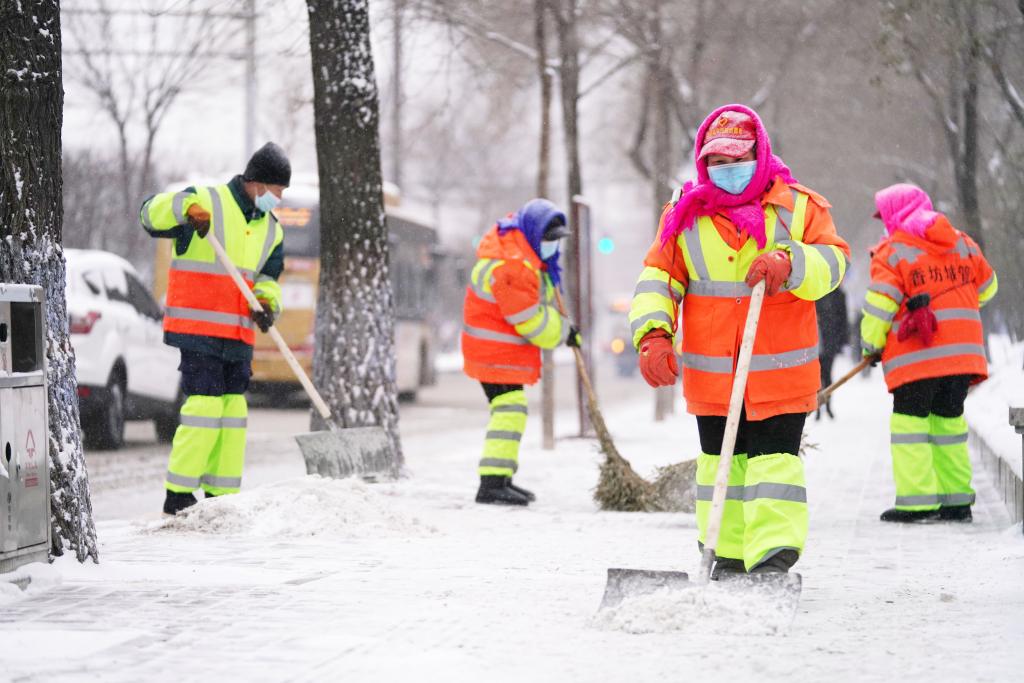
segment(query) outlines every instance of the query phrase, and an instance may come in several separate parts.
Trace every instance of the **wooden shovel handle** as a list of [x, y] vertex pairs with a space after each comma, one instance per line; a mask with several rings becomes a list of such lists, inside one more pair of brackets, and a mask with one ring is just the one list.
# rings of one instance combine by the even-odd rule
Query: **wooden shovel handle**
[[[323, 419], [327, 422], [331, 416], [330, 410], [282, 337], [276, 327], [272, 325], [267, 332], [276, 345]], [[212, 229], [205, 238], [211, 244], [218, 259], [230, 276], [253, 310], [263, 310], [262, 306], [252, 291], [226, 253], [223, 246], [216, 237]]]

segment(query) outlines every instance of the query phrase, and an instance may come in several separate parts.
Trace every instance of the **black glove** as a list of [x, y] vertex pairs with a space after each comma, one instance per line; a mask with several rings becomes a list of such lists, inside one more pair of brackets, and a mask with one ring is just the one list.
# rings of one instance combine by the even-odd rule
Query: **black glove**
[[863, 356], [870, 361], [869, 364], [870, 367], [876, 367], [881, 359], [881, 353], [871, 353], [873, 354]]
[[566, 346], [573, 348], [580, 348], [582, 343], [582, 339], [578, 328], [574, 325], [570, 324], [568, 335], [565, 342]]
[[911, 297], [907, 302], [907, 308], [910, 312], [930, 305], [930, 295], [926, 292]]
[[211, 224], [207, 221], [197, 221], [191, 217], [187, 219], [189, 224], [200, 238], [204, 238], [208, 232]]
[[250, 309], [250, 319], [257, 325], [261, 332], [266, 333], [274, 323], [274, 315], [268, 303], [261, 301], [263, 310]]
[[198, 204], [194, 204], [187, 210], [187, 222], [193, 229], [200, 238], [204, 238], [208, 232], [210, 227], [210, 214]]

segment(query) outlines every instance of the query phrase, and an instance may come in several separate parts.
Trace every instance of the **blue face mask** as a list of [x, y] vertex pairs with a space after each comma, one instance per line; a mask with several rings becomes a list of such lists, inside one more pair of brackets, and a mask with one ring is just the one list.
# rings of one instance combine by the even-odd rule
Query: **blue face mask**
[[280, 199], [270, 191], [266, 191], [256, 197], [255, 202], [256, 207], [262, 212], [266, 213], [272, 210], [280, 203]]
[[540, 245], [540, 256], [542, 260], [547, 260], [556, 254], [559, 248], [559, 241], [542, 241]]
[[749, 184], [756, 170], [757, 160], [740, 162], [707, 167], [709, 176], [713, 184], [728, 193], [738, 195], [742, 193]]

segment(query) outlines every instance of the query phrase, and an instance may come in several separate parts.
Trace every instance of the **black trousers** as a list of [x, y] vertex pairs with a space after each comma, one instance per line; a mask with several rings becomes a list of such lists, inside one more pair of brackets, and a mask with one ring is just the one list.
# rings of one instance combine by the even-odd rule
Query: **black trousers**
[[[783, 414], [757, 421], [746, 421], [745, 410], [741, 415], [734, 454], [747, 454], [750, 458], [766, 454], [779, 453], [798, 454], [806, 416], [805, 412]], [[702, 451], [709, 455], [720, 455], [725, 430], [726, 416], [696, 416]]]
[[486, 396], [489, 402], [498, 396], [509, 392], [522, 390], [524, 385], [518, 384], [496, 384], [481, 382], [481, 385]]
[[930, 414], [935, 414], [941, 417], [958, 417], [963, 414], [965, 401], [972, 375], [951, 375], [942, 377], [919, 380], [900, 386], [893, 390], [893, 412], [918, 417], [926, 417]]
[[251, 374], [251, 365], [249, 361], [231, 361], [189, 350], [182, 349], [179, 369], [183, 375], [181, 379], [183, 393], [187, 395], [220, 396], [227, 394], [244, 394], [249, 386]]

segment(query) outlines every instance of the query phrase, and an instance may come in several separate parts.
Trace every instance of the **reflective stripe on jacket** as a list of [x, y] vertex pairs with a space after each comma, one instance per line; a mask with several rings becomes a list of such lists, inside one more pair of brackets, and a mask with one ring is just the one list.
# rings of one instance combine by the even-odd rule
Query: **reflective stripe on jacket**
[[[886, 383], [889, 390], [920, 379], [962, 374], [975, 375], [978, 382], [987, 377], [987, 363], [984, 348], [983, 331], [979, 310], [995, 295], [998, 285], [996, 274], [977, 245], [969, 236], [953, 227], [945, 216], [940, 216], [921, 239], [900, 230], [881, 242], [874, 251], [871, 263], [871, 282], [866, 293], [861, 326], [861, 345], [866, 353], [881, 352]], [[919, 336], [913, 335], [901, 342], [897, 335], [901, 322], [907, 314], [907, 302], [911, 297], [927, 292], [938, 323], [938, 328], [930, 345], [925, 347]]]
[[698, 218], [697, 227], [684, 231], [675, 242], [662, 246], [659, 238], [649, 251], [632, 302], [630, 320], [635, 346], [652, 330], [659, 329], [674, 336], [678, 315], [682, 315], [683, 385], [688, 411], [700, 415], [726, 415], [751, 290], [743, 281], [756, 255], [781, 248], [789, 253], [793, 269], [781, 293], [764, 301], [754, 347], [745, 398], [748, 419], [762, 420], [777, 414], [813, 410], [820, 379], [817, 324], [814, 302], [840, 285], [848, 265], [849, 246], [836, 234], [825, 199], [806, 188], [777, 181], [764, 195], [767, 243], [761, 250], [745, 232], [737, 235], [735, 226], [722, 215]]
[[478, 248], [478, 260], [472, 272], [464, 303], [464, 324], [461, 341], [466, 375], [483, 382], [505, 384], [534, 384], [540, 376], [541, 363], [540, 348], [554, 348], [565, 341], [569, 330], [568, 320], [561, 316], [553, 302], [555, 289], [542, 269], [542, 263], [519, 230], [511, 229], [500, 235], [496, 227], [485, 235]]
[[[169, 270], [164, 327], [165, 332], [233, 339], [252, 345], [255, 340], [254, 325], [249, 316], [249, 305], [226, 271], [219, 263], [208, 240], [196, 238], [190, 241], [184, 253], [174, 255]], [[227, 184], [214, 187], [198, 188], [196, 193], [172, 192], [155, 195], [142, 206], [143, 226], [152, 231], [164, 230], [187, 223], [187, 209], [193, 204], [198, 204], [211, 213], [211, 229], [250, 287], [276, 311], [280, 311], [280, 286], [272, 277], [258, 275], [275, 247], [283, 241], [283, 231], [273, 214], [268, 212], [261, 218], [248, 223], [235, 201]]]

